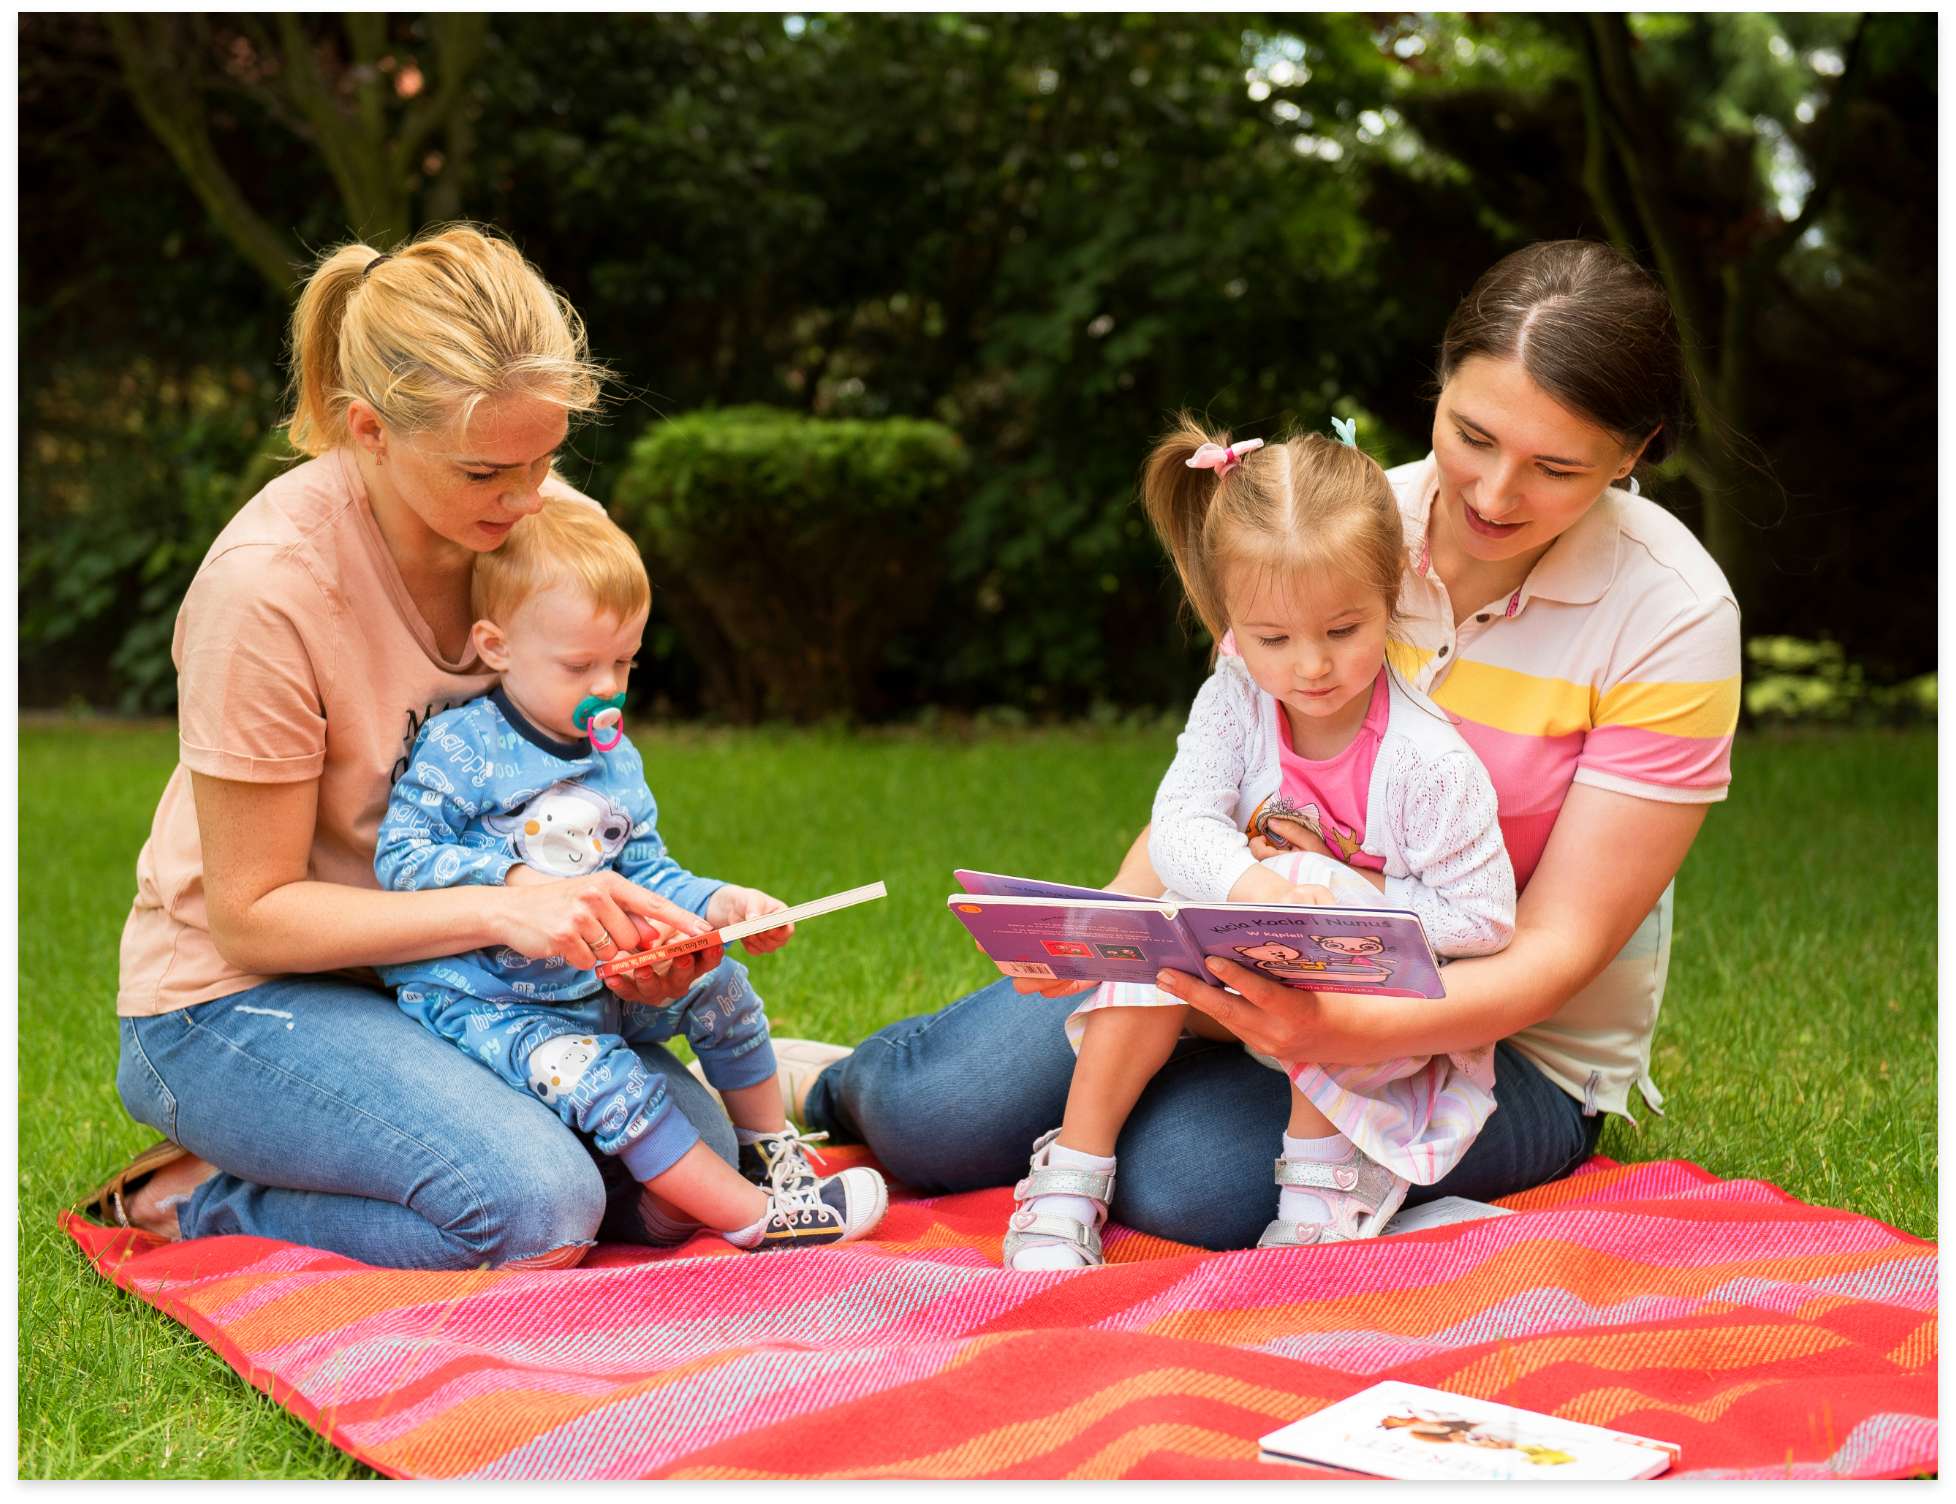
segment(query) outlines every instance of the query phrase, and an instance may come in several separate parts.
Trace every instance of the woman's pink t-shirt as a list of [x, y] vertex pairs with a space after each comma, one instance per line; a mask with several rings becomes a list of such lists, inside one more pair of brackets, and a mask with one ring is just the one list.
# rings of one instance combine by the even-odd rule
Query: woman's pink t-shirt
[[[137, 893], [122, 936], [118, 1014], [151, 1016], [238, 992], [270, 979], [235, 967], [220, 956], [210, 936], [191, 773], [251, 783], [316, 783], [317, 807], [307, 878], [373, 890], [375, 842], [388, 793], [421, 725], [434, 713], [486, 693], [496, 680], [468, 647], [453, 661], [441, 653], [380, 533], [352, 455], [338, 450], [293, 467], [245, 504], [212, 544], [177, 614], [172, 653], [178, 672], [180, 759], [163, 793], [137, 864]], [[545, 493], [588, 499], [552, 476]]]

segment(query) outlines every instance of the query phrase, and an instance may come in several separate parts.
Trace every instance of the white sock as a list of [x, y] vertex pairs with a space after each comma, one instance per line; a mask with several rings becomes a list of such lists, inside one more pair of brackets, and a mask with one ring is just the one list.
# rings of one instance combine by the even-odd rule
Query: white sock
[[758, 1245], [764, 1233], [773, 1209], [771, 1204], [755, 1221], [742, 1228], [722, 1232], [722, 1236], [736, 1246], [750, 1249]]
[[[1316, 1138], [1294, 1137], [1287, 1133], [1283, 1135], [1283, 1159], [1295, 1162], [1338, 1162], [1347, 1158], [1351, 1147], [1348, 1139], [1335, 1131], [1328, 1135]], [[1323, 1225], [1331, 1220], [1331, 1209], [1322, 1197], [1303, 1187], [1285, 1186], [1281, 1188], [1278, 1216], [1282, 1221]]]
[[[1024, 1207], [1037, 1215], [1068, 1218], [1090, 1228], [1094, 1226], [1097, 1213], [1095, 1203], [1087, 1198], [1070, 1195], [1047, 1195], [1031, 1198]], [[1066, 1245], [1050, 1244], [1024, 1249], [1012, 1260], [1015, 1270], [1083, 1268], [1085, 1261], [1078, 1249]], [[1056, 1140], [1051, 1147], [1049, 1161], [1051, 1167], [1112, 1173], [1116, 1165], [1115, 1156], [1098, 1156], [1075, 1150]]]

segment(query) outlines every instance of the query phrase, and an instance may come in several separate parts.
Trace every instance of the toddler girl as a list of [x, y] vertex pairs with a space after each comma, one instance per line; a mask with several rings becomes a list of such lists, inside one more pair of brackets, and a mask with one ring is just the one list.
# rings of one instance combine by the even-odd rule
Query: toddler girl
[[[1190, 605], [1223, 649], [1194, 705], [1154, 804], [1149, 854], [1172, 899], [1341, 904], [1413, 910], [1440, 956], [1478, 955], [1501, 949], [1513, 935], [1515, 888], [1489, 777], [1445, 715], [1388, 667], [1385, 652], [1406, 553], [1397, 506], [1383, 470], [1360, 450], [1313, 434], [1267, 446], [1206, 433], [1185, 416], [1149, 457], [1142, 501], [1178, 572]], [[1432, 1184], [1457, 1163], [1494, 1107], [1491, 1045], [1469, 1053], [1341, 1066], [1266, 1061], [1291, 1077], [1291, 1115], [1276, 1168], [1278, 1211], [1258, 1246], [1340, 1241], [1376, 1235], [1415, 1183]], [[1187, 1008], [1149, 985], [1103, 983], [1066, 1023], [1079, 1057], [1061, 1126], [1038, 1139], [1004, 1248], [1010, 1268], [1061, 1268], [1100, 1263], [1100, 1231], [1114, 1187], [1116, 1139], [1139, 1094], [1176, 1045]], [[1252, 834], [1288, 848], [1259, 863], [1249, 846]], [[1271, 821], [1302, 838], [1286, 844]]]
[[[565, 880], [612, 868], [718, 927], [783, 909], [777, 898], [688, 872], [666, 850], [640, 756], [619, 725], [627, 680], [649, 612], [650, 586], [635, 544], [594, 505], [552, 498], [474, 564], [472, 641], [483, 662], [502, 676], [496, 691], [430, 718], [390, 796], [374, 859], [381, 883], [395, 890]], [[827, 1179], [815, 1175], [802, 1137], [786, 1123], [763, 1005], [741, 964], [728, 956], [674, 1004], [625, 1005], [588, 969], [498, 946], [454, 957], [381, 967], [401, 1009], [478, 1060], [515, 1089], [536, 1095], [641, 1183], [638, 1224], [647, 1242], [676, 1243], [705, 1224], [742, 1248], [791, 1248], [854, 1240], [874, 1228], [886, 1207], [886, 1186], [874, 1170], [855, 1166]], [[740, 1144], [738, 1171], [709, 1149], [638, 1049], [683, 1033], [725, 1102]], [[750, 937], [749, 951], [769, 951], [786, 942], [792, 926]], [[601, 961], [614, 946], [608, 934], [586, 942]]]

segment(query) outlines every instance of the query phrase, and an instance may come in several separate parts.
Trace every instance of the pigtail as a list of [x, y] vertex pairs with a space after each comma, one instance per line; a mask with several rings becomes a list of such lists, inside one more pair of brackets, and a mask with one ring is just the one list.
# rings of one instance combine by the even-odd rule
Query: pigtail
[[1226, 481], [1213, 469], [1191, 469], [1188, 462], [1204, 444], [1229, 445], [1229, 434], [1209, 433], [1186, 410], [1176, 413], [1173, 428], [1159, 439], [1143, 467], [1140, 490], [1143, 507], [1178, 574], [1188, 607], [1218, 642], [1227, 633], [1226, 616], [1212, 569], [1207, 566], [1205, 533], [1212, 508]]
[[349, 300], [372, 262], [382, 259], [381, 254], [360, 243], [341, 246], [323, 257], [302, 291], [291, 321], [290, 345], [292, 410], [287, 420], [288, 442], [301, 453], [315, 457], [336, 447], [344, 438], [344, 416], [334, 399], [343, 386], [340, 349], [342, 329]]

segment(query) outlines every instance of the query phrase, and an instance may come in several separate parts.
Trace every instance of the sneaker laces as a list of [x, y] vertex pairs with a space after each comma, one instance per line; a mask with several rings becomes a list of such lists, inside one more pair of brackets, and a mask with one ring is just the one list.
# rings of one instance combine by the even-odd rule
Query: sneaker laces
[[821, 1198], [821, 1181], [803, 1180], [798, 1182], [774, 1183], [770, 1188], [770, 1220], [785, 1226], [800, 1220], [805, 1223], [816, 1222], [841, 1221], [841, 1214]]
[[829, 1136], [827, 1132], [803, 1133], [791, 1125], [778, 1133], [770, 1133], [761, 1142], [781, 1145], [780, 1151], [769, 1156], [768, 1180], [771, 1187], [781, 1190], [790, 1179], [798, 1179], [804, 1167], [812, 1177], [817, 1166], [826, 1165], [824, 1157], [809, 1146], [815, 1142], [826, 1141]]

